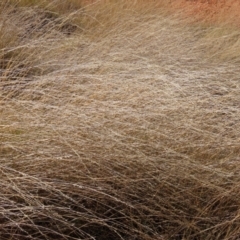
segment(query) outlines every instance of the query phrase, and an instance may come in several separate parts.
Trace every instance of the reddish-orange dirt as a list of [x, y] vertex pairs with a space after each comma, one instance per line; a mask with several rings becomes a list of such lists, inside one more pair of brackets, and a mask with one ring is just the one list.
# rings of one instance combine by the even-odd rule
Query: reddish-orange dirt
[[236, 0], [176, 0], [171, 2], [171, 6], [176, 10], [182, 10], [182, 11], [186, 17], [187, 16], [191, 17], [196, 20], [199, 21], [199, 20], [211, 23], [231, 23], [235, 25], [240, 26], [240, 1]]

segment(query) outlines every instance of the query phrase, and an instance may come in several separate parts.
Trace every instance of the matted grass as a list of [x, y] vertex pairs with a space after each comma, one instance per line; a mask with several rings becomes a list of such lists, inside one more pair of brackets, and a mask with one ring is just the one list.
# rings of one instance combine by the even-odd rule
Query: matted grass
[[102, 240], [135, 239], [139, 240], [198, 239], [240, 239], [240, 199], [239, 194], [240, 172], [240, 99], [238, 38], [239, 30], [234, 26], [229, 30], [229, 23], [196, 22], [185, 16], [181, 10], [175, 12], [167, 4], [142, 1], [100, 1], [75, 8], [62, 8], [55, 0], [55, 10], [31, 1], [21, 1], [21, 7], [14, 0], [11, 5], [1, 5], [1, 24], [0, 139], [0, 239], [48, 239], [93, 239]]

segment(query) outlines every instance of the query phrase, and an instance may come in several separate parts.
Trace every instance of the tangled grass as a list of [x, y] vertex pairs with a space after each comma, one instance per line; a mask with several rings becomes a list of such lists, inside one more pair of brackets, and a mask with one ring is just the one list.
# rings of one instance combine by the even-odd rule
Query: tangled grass
[[240, 177], [240, 119], [240, 98], [238, 38], [239, 30], [233, 26], [230, 30], [228, 23], [210, 24], [191, 22], [181, 11], [173, 13], [168, 5], [138, 1], [131, 3], [124, 1], [111, 1], [87, 3], [76, 1], [66, 10], [56, 1], [52, 1], [54, 9], [44, 1], [9, 1], [1, 4], [0, 35], [1, 53], [0, 104], [0, 174], [1, 178], [0, 203], [0, 239], [73, 239], [132, 239], [140, 240], [197, 239], [223, 239], [234, 240], [240, 238], [240, 199], [239, 195]]

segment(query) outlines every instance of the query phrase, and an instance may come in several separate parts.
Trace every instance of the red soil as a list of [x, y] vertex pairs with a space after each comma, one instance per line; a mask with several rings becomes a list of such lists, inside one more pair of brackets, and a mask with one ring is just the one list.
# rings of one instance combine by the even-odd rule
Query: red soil
[[171, 4], [174, 9], [178, 10], [181, 9], [185, 16], [188, 16], [198, 21], [200, 20], [203, 21], [211, 23], [230, 23], [235, 25], [240, 26], [240, 1], [238, 0], [174, 0]]

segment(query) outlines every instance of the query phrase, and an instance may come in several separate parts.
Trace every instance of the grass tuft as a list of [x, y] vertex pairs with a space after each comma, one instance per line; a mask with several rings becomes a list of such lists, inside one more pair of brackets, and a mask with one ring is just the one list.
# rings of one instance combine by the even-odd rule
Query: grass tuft
[[[240, 158], [240, 117], [239, 50], [239, 29], [230, 16], [232, 12], [219, 2], [187, 1], [116, 1], [43, 1], [12, 0], [0, 3], [0, 174], [1, 178], [0, 203], [0, 239], [29, 240], [37, 239], [132, 240], [224, 239], [239, 240], [240, 232], [239, 162]], [[215, 8], [222, 10], [212, 16]], [[196, 12], [204, 7], [205, 12]]]

